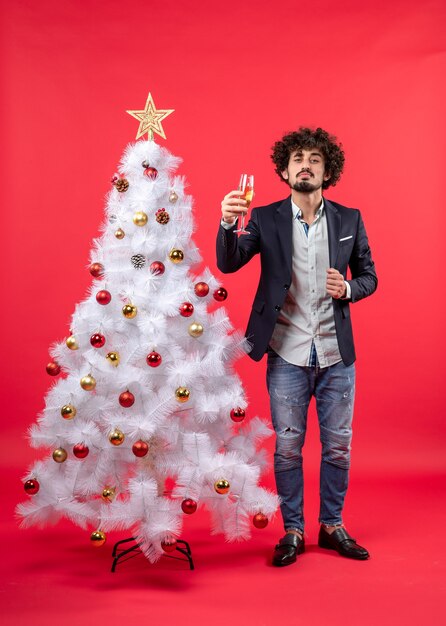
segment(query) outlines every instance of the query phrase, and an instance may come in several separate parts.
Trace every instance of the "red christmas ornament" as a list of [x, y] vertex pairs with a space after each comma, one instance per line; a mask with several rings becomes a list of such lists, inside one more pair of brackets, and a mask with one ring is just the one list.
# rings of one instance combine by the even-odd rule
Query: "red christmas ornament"
[[102, 305], [106, 305], [110, 303], [112, 297], [109, 291], [105, 290], [100, 290], [96, 295], [96, 299], [98, 303]]
[[148, 454], [149, 447], [147, 443], [144, 441], [140, 440], [134, 443], [132, 447], [132, 451], [135, 456], [140, 458], [146, 456], [147, 452]]
[[220, 302], [226, 300], [228, 296], [228, 294], [227, 290], [223, 287], [219, 287], [218, 289], [214, 291], [213, 296], [215, 300]]
[[184, 500], [183, 499], [181, 506], [182, 509], [185, 514], [193, 514], [197, 509], [197, 502], [192, 499], [188, 498]]
[[93, 277], [97, 278], [103, 275], [104, 271], [104, 266], [100, 263], [96, 262], [96, 263], [91, 264], [89, 268], [90, 273]]
[[257, 513], [253, 518], [253, 524], [256, 528], [261, 529], [265, 528], [268, 524], [268, 520], [267, 516], [262, 513]]
[[162, 275], [165, 271], [165, 267], [163, 263], [159, 261], [155, 261], [151, 263], [149, 268], [151, 273], [155, 275]]
[[56, 376], [60, 373], [61, 369], [58, 363], [54, 361], [47, 363], [46, 369], [47, 373], [52, 376]]
[[184, 302], [180, 305], [179, 309], [180, 315], [184, 317], [189, 317], [193, 314], [194, 310], [194, 306], [190, 303], [188, 302]]
[[195, 293], [198, 297], [205, 297], [209, 292], [209, 287], [207, 283], [203, 282], [199, 282], [195, 285], [194, 289]]
[[158, 172], [156, 168], [150, 167], [148, 167], [144, 169], [144, 175], [148, 177], [149, 179], [154, 180], [157, 178], [158, 174]]
[[161, 544], [162, 549], [166, 552], [171, 552], [175, 551], [177, 546], [177, 541], [174, 539], [172, 539], [167, 541], [163, 541]]
[[119, 402], [121, 406], [127, 408], [131, 407], [134, 403], [135, 399], [133, 394], [129, 391], [127, 389], [127, 391], [120, 394], [119, 398]]
[[230, 415], [231, 419], [235, 422], [240, 422], [244, 420], [245, 416], [245, 410], [239, 407], [238, 408], [232, 409], [230, 413]]
[[90, 341], [91, 345], [95, 348], [100, 348], [104, 346], [106, 342], [105, 338], [102, 334], [98, 333], [96, 333], [91, 336]]
[[111, 182], [112, 184], [116, 183], [119, 178], [119, 175], [118, 174], [114, 174], [111, 179]]
[[34, 495], [37, 494], [40, 488], [40, 485], [36, 478], [27, 480], [24, 484], [24, 489], [26, 493], [30, 495]]
[[146, 360], [147, 364], [151, 367], [157, 367], [161, 364], [162, 360], [162, 358], [160, 354], [155, 351], [153, 351], [147, 355]]
[[76, 458], [82, 459], [89, 455], [89, 447], [85, 445], [80, 443], [73, 446], [73, 453]]

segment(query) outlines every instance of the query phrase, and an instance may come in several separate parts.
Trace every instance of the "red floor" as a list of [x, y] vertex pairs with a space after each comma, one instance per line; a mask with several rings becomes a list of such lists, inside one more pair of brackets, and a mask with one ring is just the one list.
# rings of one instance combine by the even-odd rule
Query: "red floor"
[[119, 566], [115, 574], [110, 573], [112, 544], [125, 535], [113, 534], [103, 548], [95, 549], [89, 545], [88, 534], [67, 522], [61, 522], [54, 528], [19, 530], [13, 517], [14, 504], [23, 498], [20, 480], [23, 468], [2, 470], [5, 483], [10, 486], [5, 507], [6, 515], [2, 521], [1, 598], [2, 623], [9, 626], [61, 624], [65, 626], [98, 624], [100, 619], [109, 626], [126, 622], [157, 625], [210, 623], [216, 626], [258, 626], [284, 624], [346, 626], [405, 625], [439, 626], [446, 624], [445, 598], [446, 586], [443, 531], [446, 508], [444, 475], [353, 476], [346, 508], [346, 522], [351, 534], [371, 552], [372, 558], [366, 562], [351, 561], [317, 547], [317, 475], [306, 472], [307, 550], [294, 565], [281, 569], [270, 567], [270, 558], [273, 545], [282, 532], [279, 518], [264, 531], [255, 530], [252, 541], [239, 544], [225, 544], [221, 537], [210, 535], [207, 514], [200, 512], [186, 520], [183, 536], [192, 546], [196, 569], [190, 572], [187, 564], [164, 558], [153, 567], [141, 556]]

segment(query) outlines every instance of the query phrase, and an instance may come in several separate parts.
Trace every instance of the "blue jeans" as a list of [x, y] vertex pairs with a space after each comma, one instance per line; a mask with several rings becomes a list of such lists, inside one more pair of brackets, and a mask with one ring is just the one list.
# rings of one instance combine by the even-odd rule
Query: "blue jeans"
[[276, 434], [276, 448], [274, 456], [274, 467], [277, 490], [281, 500], [281, 509], [285, 530], [294, 529], [304, 532], [302, 450], [305, 439], [308, 407], [312, 396], [316, 397], [316, 403], [322, 448], [320, 475], [320, 502], [319, 523], [329, 525], [342, 525], [342, 512], [348, 484], [355, 384], [355, 365], [346, 366], [341, 362], [326, 368], [297, 366], [289, 363], [269, 348], [268, 354], [267, 381], [273, 426]]

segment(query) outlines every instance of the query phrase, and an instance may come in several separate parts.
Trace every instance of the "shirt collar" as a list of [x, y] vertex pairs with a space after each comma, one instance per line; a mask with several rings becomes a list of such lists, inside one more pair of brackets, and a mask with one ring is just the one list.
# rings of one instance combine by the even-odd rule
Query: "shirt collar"
[[[293, 219], [301, 219], [302, 217], [302, 211], [298, 205], [294, 203], [295, 202], [291, 199], [292, 210], [293, 214]], [[322, 215], [324, 207], [324, 200], [322, 197], [321, 203], [315, 214], [315, 219], [318, 219]]]

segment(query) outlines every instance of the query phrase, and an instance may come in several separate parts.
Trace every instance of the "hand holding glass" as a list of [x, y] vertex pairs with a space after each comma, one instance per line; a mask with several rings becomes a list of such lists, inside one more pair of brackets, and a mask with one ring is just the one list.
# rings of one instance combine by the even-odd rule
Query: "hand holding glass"
[[[254, 192], [254, 176], [252, 175], [242, 174], [240, 180], [238, 189], [241, 193], [240, 198], [246, 200], [246, 209], [248, 209], [253, 198]], [[241, 214], [241, 227], [233, 232], [243, 234], [251, 234], [245, 230], [245, 218], [247, 211]]]

